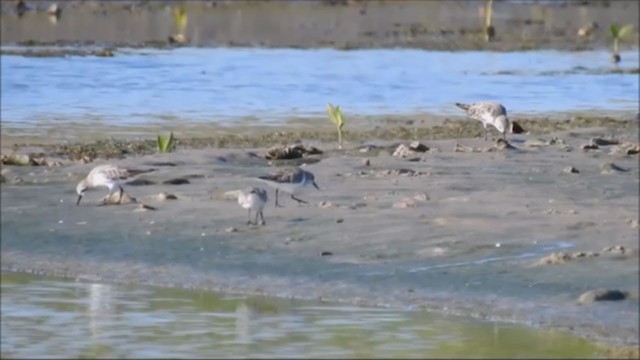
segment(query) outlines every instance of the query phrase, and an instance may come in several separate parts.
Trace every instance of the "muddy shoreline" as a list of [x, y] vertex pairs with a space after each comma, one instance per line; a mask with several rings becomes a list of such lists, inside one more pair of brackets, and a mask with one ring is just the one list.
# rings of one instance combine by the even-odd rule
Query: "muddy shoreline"
[[[100, 155], [86, 163], [50, 151], [46, 156], [60, 163], [52, 166], [3, 166], [2, 203], [2, 271], [20, 271], [97, 281], [183, 287], [429, 310], [532, 325], [566, 331], [614, 346], [638, 346], [638, 323], [638, 155], [618, 151], [622, 143], [637, 144], [638, 124], [637, 119], [584, 121], [528, 122], [531, 133], [510, 138], [514, 149], [495, 147], [495, 142], [475, 137], [480, 130], [455, 121], [428, 136], [428, 132], [367, 139], [371, 132], [348, 140], [346, 150], [337, 150], [328, 130], [323, 136], [256, 137], [253, 142], [198, 147], [185, 144], [172, 154], [132, 153], [113, 161], [124, 166], [158, 168], [137, 185], [129, 184], [126, 191], [156, 211], [139, 211], [136, 204], [95, 207], [102, 191], [91, 192], [83, 206], [73, 206], [75, 183], [94, 166], [105, 161]], [[311, 203], [301, 206], [284, 197], [285, 208], [273, 209], [273, 197], [265, 210], [266, 227], [246, 227], [246, 213], [225, 192], [248, 186], [264, 186], [272, 198], [274, 190], [252, 179], [277, 167], [303, 163], [315, 176], [323, 191], [306, 191], [300, 196]], [[263, 158], [269, 146], [277, 142], [288, 143], [297, 141], [320, 148], [324, 153], [294, 161], [271, 161]], [[618, 290], [630, 295], [622, 300], [578, 304], [581, 294], [596, 289]], [[431, 149], [400, 158], [391, 154], [400, 142], [408, 144], [413, 138], [421, 141]], [[160, 191], [177, 195], [177, 200], [158, 200]], [[541, 264], [540, 260], [552, 254], [563, 261]]]
[[[177, 2], [165, 1], [67, 1], [59, 3], [60, 17], [54, 17], [47, 14], [48, 3], [26, 1], [27, 8], [19, 17], [15, 1], [2, 1], [1, 45], [19, 44], [28, 46], [39, 45], [94, 45], [112, 47], [149, 47], [160, 48], [178, 46], [321, 48], [326, 47], [342, 49], [385, 48], [413, 48], [450, 51], [469, 50], [511, 51], [541, 49], [575, 50], [606, 49], [612, 47], [608, 28], [612, 21], [633, 25], [638, 30], [638, 3], [631, 1], [583, 1], [536, 3], [495, 2], [493, 22], [496, 32], [495, 41], [488, 43], [484, 41], [484, 1], [326, 1], [322, 2], [302, 1], [187, 1], [183, 2], [188, 18], [184, 34], [187, 40], [183, 43], [169, 42], [168, 38], [177, 32], [171, 13]], [[639, 39], [637, 30], [622, 43], [623, 48], [637, 48]], [[594, 21], [599, 25], [589, 36], [578, 36], [578, 30]], [[111, 56], [110, 51], [102, 51], [99, 56]]]

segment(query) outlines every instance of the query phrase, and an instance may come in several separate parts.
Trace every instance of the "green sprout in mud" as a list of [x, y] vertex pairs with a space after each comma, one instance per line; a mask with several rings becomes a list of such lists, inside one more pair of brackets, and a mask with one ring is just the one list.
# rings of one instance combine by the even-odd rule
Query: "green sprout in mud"
[[495, 34], [495, 30], [493, 26], [492, 25], [492, 15], [493, 11], [492, 7], [493, 3], [493, 0], [488, 0], [486, 1], [485, 12], [485, 40], [486, 42], [490, 42], [494, 40]]
[[175, 139], [173, 135], [173, 132], [170, 132], [169, 136], [158, 135], [157, 140], [157, 148], [160, 153], [166, 153], [171, 152], [174, 150], [175, 146]]
[[168, 39], [170, 43], [183, 44], [187, 43], [188, 40], [185, 34], [186, 29], [188, 20], [188, 17], [186, 9], [183, 4], [179, 6], [174, 8], [173, 11], [173, 23], [176, 33], [170, 35]]
[[327, 111], [329, 115], [330, 120], [336, 127], [338, 134], [338, 148], [341, 149], [343, 144], [342, 139], [342, 129], [345, 124], [345, 120], [341, 110], [339, 106], [334, 107], [332, 104], [327, 104]]
[[629, 35], [633, 29], [633, 25], [629, 24], [621, 27], [617, 24], [612, 24], [610, 28], [610, 33], [613, 38], [613, 48], [612, 61], [616, 64], [620, 62], [621, 58], [619, 54], [619, 41]]

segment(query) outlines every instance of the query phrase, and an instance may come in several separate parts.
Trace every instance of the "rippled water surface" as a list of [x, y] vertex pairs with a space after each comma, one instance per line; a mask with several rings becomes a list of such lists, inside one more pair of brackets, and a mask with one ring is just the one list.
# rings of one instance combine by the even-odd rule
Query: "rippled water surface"
[[[323, 114], [326, 102], [340, 104], [351, 113], [363, 115], [429, 113], [462, 115], [452, 103], [457, 101], [496, 100], [503, 102], [513, 114], [537, 114], [597, 110], [638, 112], [638, 74], [615, 74], [606, 51], [574, 52], [540, 51], [505, 53], [479, 52], [445, 52], [395, 49], [344, 51], [330, 50], [181, 48], [172, 50], [120, 50], [115, 57], [39, 57], [2, 56], [1, 105], [3, 127], [22, 127], [45, 123], [78, 123], [131, 124], [197, 122], [228, 124], [240, 120], [244, 123], [275, 124], [288, 118]], [[638, 51], [625, 51], [619, 69], [638, 69]]]
[[316, 357], [404, 358], [449, 357], [559, 357], [590, 358], [598, 356], [598, 349], [586, 341], [562, 334], [519, 327], [481, 322], [460, 318], [434, 316], [427, 313], [347, 306], [314, 302], [303, 302], [144, 287], [119, 286], [93, 283], [83, 283], [11, 273], [2, 273], [1, 333], [1, 354], [3, 358], [74, 357], [274, 357], [278, 358], [289, 357], [307, 358]]

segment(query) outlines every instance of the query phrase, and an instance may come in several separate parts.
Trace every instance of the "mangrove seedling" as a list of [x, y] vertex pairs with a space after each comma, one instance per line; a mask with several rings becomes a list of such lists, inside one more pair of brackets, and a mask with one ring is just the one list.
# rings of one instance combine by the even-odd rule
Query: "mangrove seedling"
[[338, 134], [338, 148], [341, 149], [343, 144], [342, 139], [342, 129], [345, 124], [345, 120], [341, 110], [339, 106], [334, 107], [332, 104], [327, 104], [327, 111], [329, 115], [330, 120], [336, 127]]
[[621, 27], [617, 24], [612, 24], [610, 28], [610, 33], [613, 38], [613, 48], [612, 61], [616, 64], [620, 62], [621, 58], [619, 54], [619, 41], [624, 38], [631, 33], [632, 29], [633, 29], [633, 25], [629, 24]]
[[188, 41], [185, 34], [188, 18], [187, 12], [183, 4], [173, 9], [173, 20], [174, 26], [176, 33], [170, 35], [168, 39], [170, 43], [174, 43], [183, 44]]
[[495, 30], [493, 26], [492, 25], [492, 15], [493, 11], [492, 10], [493, 0], [487, 0], [486, 3], [485, 10], [484, 15], [485, 13], [485, 40], [486, 42], [490, 42], [494, 40], [495, 34]]
[[170, 132], [169, 136], [158, 135], [157, 140], [157, 147], [159, 152], [162, 153], [166, 153], [171, 152], [174, 150], [175, 146], [175, 139], [172, 132]]

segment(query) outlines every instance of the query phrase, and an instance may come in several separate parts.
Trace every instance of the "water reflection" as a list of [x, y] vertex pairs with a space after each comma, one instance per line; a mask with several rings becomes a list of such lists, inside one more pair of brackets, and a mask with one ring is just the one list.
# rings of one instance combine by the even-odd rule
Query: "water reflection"
[[158, 358], [181, 357], [300, 357], [398, 358], [453, 357], [568, 357], [590, 358], [598, 355], [598, 350], [588, 342], [561, 334], [498, 324], [483, 323], [463, 318], [439, 317], [425, 313], [272, 299], [190, 292], [177, 290], [81, 283], [16, 274], [2, 273], [1, 357], [154, 357]]

